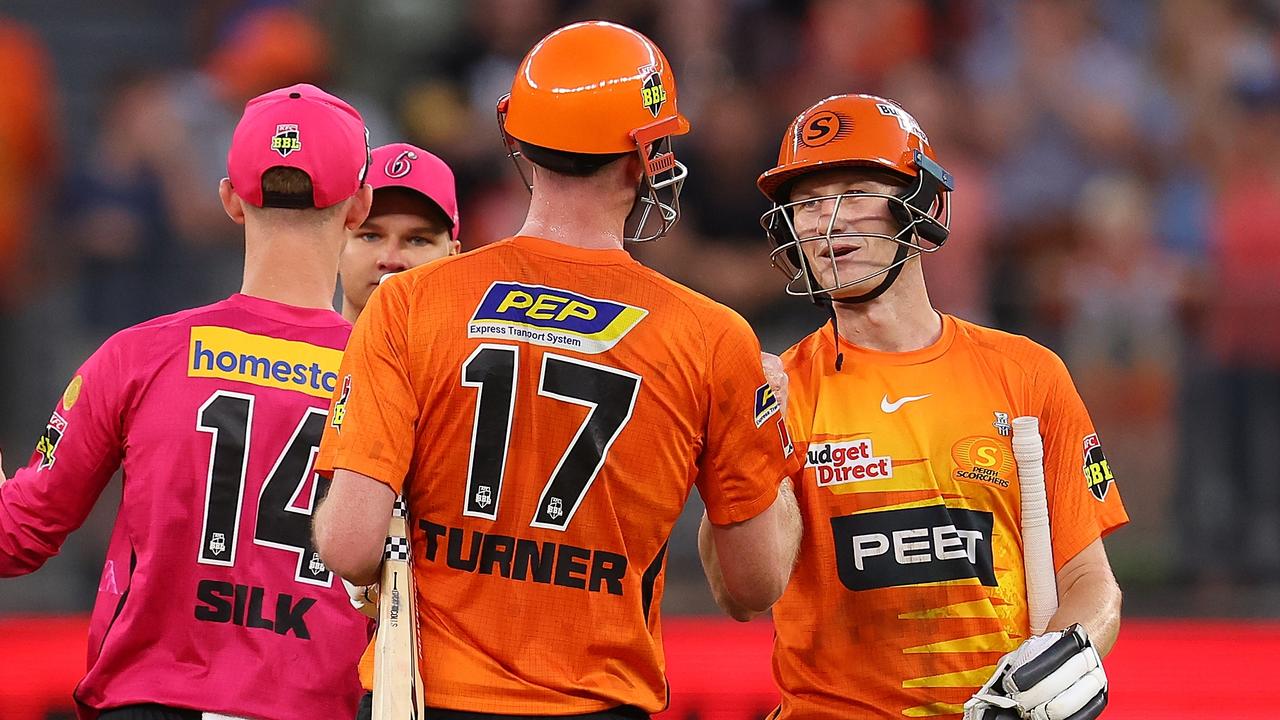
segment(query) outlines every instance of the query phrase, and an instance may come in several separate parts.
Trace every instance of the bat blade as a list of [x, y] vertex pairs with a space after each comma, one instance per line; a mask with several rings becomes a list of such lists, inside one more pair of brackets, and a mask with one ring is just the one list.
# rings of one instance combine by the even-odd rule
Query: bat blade
[[372, 720], [412, 720], [416, 718], [418, 704], [416, 619], [413, 600], [414, 590], [404, 503], [398, 498], [390, 524], [384, 554], [379, 605], [379, 620], [375, 643], [374, 682]]

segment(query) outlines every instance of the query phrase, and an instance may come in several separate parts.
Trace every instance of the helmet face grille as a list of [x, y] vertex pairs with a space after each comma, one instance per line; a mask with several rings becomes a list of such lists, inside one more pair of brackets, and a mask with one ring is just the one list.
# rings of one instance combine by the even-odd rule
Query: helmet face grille
[[[808, 297], [815, 302], [832, 299], [835, 293], [890, 273], [921, 254], [934, 252], [942, 246], [949, 233], [949, 202], [947, 197], [950, 187], [941, 185], [931, 171], [923, 170], [917, 174], [917, 181], [902, 196], [867, 192], [837, 194], [777, 204], [761, 216], [760, 223], [773, 247], [770, 261], [787, 277], [786, 292], [791, 295]], [[887, 240], [898, 244], [902, 249], [888, 265], [857, 277], [842, 277], [838, 266], [832, 266], [832, 277], [824, 283], [811, 268], [805, 252], [807, 248], [825, 246], [825, 254], [834, 255], [833, 241], [854, 238]], [[902, 227], [894, 234], [835, 231], [835, 223], [843, 203], [852, 198], [858, 199], [879, 198], [887, 202], [892, 216]], [[812, 234], [801, 236], [793, 220], [795, 210], [800, 204], [814, 202], [834, 203], [827, 226]]]

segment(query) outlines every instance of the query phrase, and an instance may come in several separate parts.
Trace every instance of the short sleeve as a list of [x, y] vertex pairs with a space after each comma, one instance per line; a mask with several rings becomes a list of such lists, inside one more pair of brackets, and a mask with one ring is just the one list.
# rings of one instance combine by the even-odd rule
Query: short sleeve
[[780, 404], [765, 380], [758, 342], [744, 320], [732, 313], [731, 318], [710, 341], [708, 414], [704, 447], [700, 460], [697, 485], [712, 523], [722, 525], [745, 521], [766, 510], [775, 500], [781, 479], [792, 472], [784, 445], [790, 443]]
[[58, 552], [68, 534], [81, 526], [121, 461], [127, 396], [129, 383], [122, 370], [117, 351], [118, 337], [111, 339], [77, 370], [52, 413], [28, 463], [0, 488], [0, 576], [12, 576], [36, 570]]
[[407, 278], [393, 277], [375, 291], [353, 329], [342, 363], [316, 465], [317, 471], [330, 479], [335, 469], [346, 469], [379, 480], [399, 494], [412, 457], [418, 408], [411, 380], [408, 351], [409, 282]]
[[1091, 543], [1129, 521], [1117, 487], [1113, 469], [1105, 457], [1100, 440], [1082, 400], [1061, 360], [1050, 352], [1048, 356], [1037, 371], [1033, 386], [1044, 402], [1039, 415], [1041, 432], [1044, 440], [1046, 491], [1048, 497], [1055, 566], [1058, 570]]

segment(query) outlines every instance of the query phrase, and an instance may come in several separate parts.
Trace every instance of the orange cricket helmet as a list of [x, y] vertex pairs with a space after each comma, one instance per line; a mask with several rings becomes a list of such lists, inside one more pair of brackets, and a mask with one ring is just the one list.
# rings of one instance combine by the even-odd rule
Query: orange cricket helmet
[[[517, 142], [566, 153], [603, 156], [639, 152], [649, 192], [638, 197], [645, 210], [632, 240], [651, 240], [664, 234], [679, 217], [678, 195], [688, 169], [676, 160], [670, 146], [671, 137], [689, 132], [690, 124], [678, 111], [676, 82], [668, 61], [655, 43], [631, 28], [605, 21], [577, 22], [554, 31], [538, 42], [519, 64], [510, 93], [498, 100], [498, 123], [510, 156], [515, 159], [521, 155]], [[641, 238], [650, 211], [657, 209], [662, 222], [657, 234]], [[657, 190], [670, 189], [671, 200], [659, 201]]]
[[[878, 96], [859, 94], [829, 96], [800, 113], [788, 127], [782, 141], [777, 165], [758, 177], [758, 188], [775, 204], [760, 220], [774, 246], [772, 262], [788, 276], [787, 293], [808, 296], [814, 300], [831, 299], [831, 293], [883, 274], [886, 278], [875, 290], [842, 301], [865, 302], [881, 295], [893, 282], [906, 262], [922, 253], [933, 252], [944, 243], [949, 233], [950, 212], [949, 195], [955, 185], [952, 176], [939, 164], [929, 140], [917, 121], [897, 103]], [[890, 171], [910, 181], [903, 195], [882, 195], [902, 229], [894, 235], [875, 235], [898, 243], [899, 251], [890, 265], [864, 277], [843, 279], [837, 273], [833, 283], [823, 286], [809, 269], [801, 246], [808, 242], [830, 242], [837, 237], [867, 237], [868, 233], [834, 233], [831, 227], [815, 236], [799, 237], [791, 220], [795, 203], [788, 202], [792, 182], [807, 174], [847, 167], [867, 167]], [[825, 198], [839, 204], [847, 195]], [[860, 198], [877, 194], [859, 193]]]

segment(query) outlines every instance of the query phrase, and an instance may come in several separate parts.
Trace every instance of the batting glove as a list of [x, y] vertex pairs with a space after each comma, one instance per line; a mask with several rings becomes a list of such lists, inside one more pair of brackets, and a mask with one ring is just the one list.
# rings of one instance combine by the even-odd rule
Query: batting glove
[[1092, 720], [1101, 714], [1108, 701], [1108, 685], [1101, 659], [1082, 626], [1075, 624], [1063, 631], [1056, 631], [1029, 638], [1016, 649], [1002, 658], [991, 678], [965, 705], [965, 720], [1002, 720], [1009, 715], [993, 714], [1014, 709], [1020, 717], [1029, 720]]
[[356, 586], [342, 578], [342, 582], [348, 593], [350, 602], [354, 608], [362, 614], [373, 619], [378, 619], [379, 584], [375, 584], [366, 586]]

